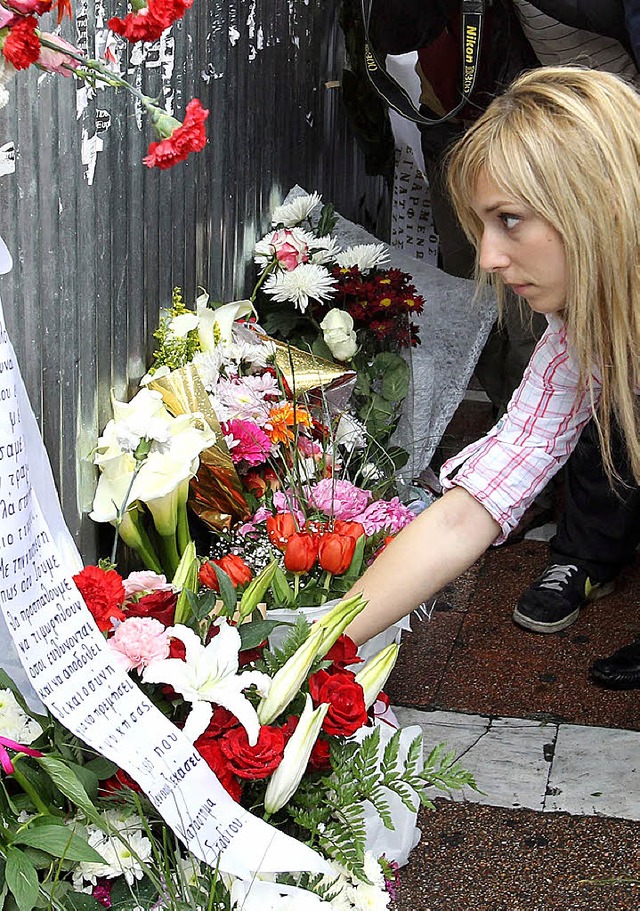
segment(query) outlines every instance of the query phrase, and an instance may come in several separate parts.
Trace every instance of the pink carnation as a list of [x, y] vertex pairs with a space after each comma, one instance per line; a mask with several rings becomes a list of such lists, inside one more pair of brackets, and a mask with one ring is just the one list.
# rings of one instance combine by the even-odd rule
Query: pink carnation
[[173, 591], [173, 586], [166, 581], [166, 576], [150, 571], [139, 571], [130, 573], [127, 579], [123, 580], [123, 584], [125, 591], [126, 600], [138, 594], [145, 594], [154, 591]]
[[351, 520], [364, 511], [372, 497], [371, 491], [361, 489], [348, 480], [343, 480], [328, 478], [320, 481], [309, 490], [309, 501], [327, 515], [340, 520]]
[[112, 638], [108, 641], [108, 645], [117, 652], [126, 670], [137, 669], [139, 673], [147, 666], [157, 660], [168, 658], [170, 651], [170, 642], [164, 626], [157, 619], [132, 617], [119, 624]]
[[224, 435], [230, 435], [232, 439], [230, 450], [231, 457], [234, 463], [245, 462], [251, 466], [259, 465], [265, 462], [271, 450], [272, 444], [270, 439], [264, 431], [254, 423], [235, 419], [222, 425]]
[[381, 500], [375, 501], [368, 506], [361, 515], [355, 517], [354, 521], [359, 521], [364, 527], [367, 537], [384, 530], [389, 535], [395, 534], [411, 522], [415, 515], [412, 511], [405, 506], [396, 497], [390, 500]]
[[75, 54], [80, 54], [79, 50], [59, 36], [43, 32], [41, 36], [50, 42], [57, 45], [58, 51], [42, 46], [38, 60], [38, 65], [49, 72], [59, 74], [67, 77], [71, 76], [71, 72], [79, 66], [79, 62], [64, 52], [69, 51]]

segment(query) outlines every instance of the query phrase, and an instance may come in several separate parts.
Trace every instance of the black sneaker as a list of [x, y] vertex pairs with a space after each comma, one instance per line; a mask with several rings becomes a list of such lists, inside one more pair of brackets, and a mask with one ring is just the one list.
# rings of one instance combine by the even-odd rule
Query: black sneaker
[[580, 608], [590, 601], [606, 596], [614, 590], [615, 582], [592, 583], [586, 571], [573, 564], [551, 564], [522, 595], [514, 612], [513, 617], [515, 623], [528, 630], [541, 633], [554, 633], [569, 627], [578, 617]]

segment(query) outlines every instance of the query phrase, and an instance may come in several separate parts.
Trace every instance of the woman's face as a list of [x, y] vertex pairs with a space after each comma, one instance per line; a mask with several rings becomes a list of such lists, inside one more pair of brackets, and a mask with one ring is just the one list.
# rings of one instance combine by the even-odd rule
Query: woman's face
[[479, 252], [480, 267], [487, 272], [499, 274], [507, 286], [526, 300], [532, 310], [542, 313], [554, 313], [564, 309], [566, 294], [566, 259], [564, 245], [560, 235], [552, 225], [509, 196], [481, 172], [472, 206], [482, 223], [483, 229]]

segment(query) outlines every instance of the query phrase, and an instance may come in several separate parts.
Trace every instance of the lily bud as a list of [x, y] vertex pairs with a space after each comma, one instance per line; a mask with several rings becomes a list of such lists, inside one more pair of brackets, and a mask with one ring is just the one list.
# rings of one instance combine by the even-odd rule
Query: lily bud
[[257, 710], [259, 720], [262, 725], [269, 725], [284, 710], [300, 691], [300, 688], [319, 652], [319, 646], [325, 634], [324, 629], [318, 624], [314, 624], [309, 636], [280, 670], [275, 675], [272, 679], [268, 695], [262, 699]]
[[272, 815], [285, 806], [295, 792], [306, 769], [310, 755], [317, 739], [329, 707], [328, 703], [323, 703], [314, 711], [311, 696], [307, 694], [305, 707], [294, 732], [285, 747], [282, 761], [271, 777], [265, 793], [264, 807], [267, 814]]
[[277, 560], [273, 560], [249, 584], [245, 590], [240, 601], [238, 623], [240, 623], [247, 617], [251, 615], [263, 598], [272, 581], [278, 565]]
[[387, 681], [395, 665], [399, 652], [399, 646], [396, 642], [381, 650], [374, 658], [373, 657], [355, 677], [356, 682], [360, 684], [363, 690], [365, 705], [367, 709], [374, 703]]
[[341, 601], [315, 623], [313, 628], [320, 627], [323, 631], [323, 636], [316, 657], [322, 657], [327, 653], [347, 627], [364, 608], [367, 602], [359, 592], [350, 598]]

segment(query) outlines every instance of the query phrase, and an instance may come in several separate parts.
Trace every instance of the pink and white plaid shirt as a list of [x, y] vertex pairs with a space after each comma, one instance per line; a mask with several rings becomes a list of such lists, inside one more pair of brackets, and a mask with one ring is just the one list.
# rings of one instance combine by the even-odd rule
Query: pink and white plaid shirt
[[[505, 415], [487, 435], [467, 447], [443, 465], [440, 480], [445, 488], [460, 486], [469, 492], [501, 526], [502, 533], [494, 543], [501, 543], [517, 524], [527, 508], [550, 479], [564, 464], [575, 447], [582, 429], [593, 414], [588, 389], [579, 386], [579, 373], [576, 361], [568, 347], [565, 324], [558, 315], [547, 315], [548, 327], [533, 353], [520, 385], [512, 397]], [[598, 378], [594, 376], [596, 397], [599, 390]]]

